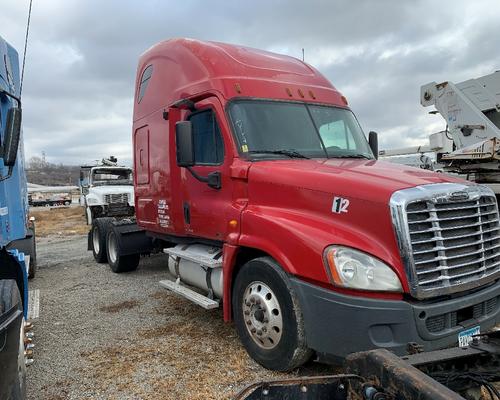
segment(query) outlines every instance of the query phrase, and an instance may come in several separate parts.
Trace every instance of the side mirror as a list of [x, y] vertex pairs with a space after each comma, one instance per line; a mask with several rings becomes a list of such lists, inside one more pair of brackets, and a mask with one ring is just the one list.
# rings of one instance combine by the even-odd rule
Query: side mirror
[[3, 155], [4, 165], [8, 167], [13, 167], [16, 161], [20, 138], [21, 132], [21, 126], [22, 112], [20, 108], [14, 107], [9, 110], [7, 115], [6, 128], [3, 146]]
[[369, 145], [372, 151], [375, 158], [376, 159], [378, 159], [379, 154], [378, 147], [378, 135], [376, 132], [372, 131], [370, 131], [369, 134]]
[[192, 127], [192, 123], [189, 121], [181, 121], [176, 123], [176, 147], [177, 165], [181, 167], [190, 167], [194, 165], [194, 145]]

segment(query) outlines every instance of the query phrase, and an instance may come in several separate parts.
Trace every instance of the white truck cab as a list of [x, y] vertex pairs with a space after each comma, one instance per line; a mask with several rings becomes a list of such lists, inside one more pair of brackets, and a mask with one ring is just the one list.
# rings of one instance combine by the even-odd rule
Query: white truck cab
[[92, 166], [82, 166], [80, 172], [80, 204], [86, 208], [87, 223], [91, 224], [93, 219], [97, 217], [122, 217], [134, 215], [134, 193], [132, 172], [131, 168], [116, 165], [116, 158], [111, 157], [108, 159], [103, 159], [101, 164]]

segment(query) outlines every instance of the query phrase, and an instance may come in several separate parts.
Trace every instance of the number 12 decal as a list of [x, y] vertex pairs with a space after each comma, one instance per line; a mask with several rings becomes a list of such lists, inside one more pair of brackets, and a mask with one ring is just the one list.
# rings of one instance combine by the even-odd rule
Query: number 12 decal
[[334, 197], [332, 207], [332, 212], [337, 213], [346, 213], [348, 212], [348, 208], [350, 203], [348, 199], [340, 197]]

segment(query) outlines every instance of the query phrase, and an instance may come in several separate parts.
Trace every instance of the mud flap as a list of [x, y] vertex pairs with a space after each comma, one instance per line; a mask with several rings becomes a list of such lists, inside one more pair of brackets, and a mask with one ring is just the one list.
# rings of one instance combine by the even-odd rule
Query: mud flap
[[112, 225], [112, 227], [117, 233], [118, 244], [120, 248], [120, 255], [144, 254], [148, 254], [152, 252], [154, 248], [152, 240], [142, 228], [138, 227], [136, 223], [117, 222]]

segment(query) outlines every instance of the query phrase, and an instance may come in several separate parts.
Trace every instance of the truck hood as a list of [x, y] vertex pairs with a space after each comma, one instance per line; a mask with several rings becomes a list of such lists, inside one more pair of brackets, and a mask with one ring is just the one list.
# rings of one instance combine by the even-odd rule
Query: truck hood
[[[408, 281], [402, 264], [393, 224], [389, 202], [394, 191], [421, 185], [450, 182], [463, 183], [460, 179], [411, 167], [373, 160], [345, 159], [311, 160], [298, 159], [252, 162], [248, 173], [248, 202], [242, 217], [245, 231], [240, 240], [250, 247], [266, 232], [273, 238], [259, 245], [286, 266], [291, 273], [311, 281], [328, 282], [322, 259], [324, 249], [330, 245], [340, 245], [358, 249], [376, 257], [392, 267], [399, 277], [405, 291], [409, 291]], [[280, 246], [266, 248], [267, 243], [281, 242]], [[288, 252], [280, 254], [280, 247], [286, 248]], [[295, 266], [292, 260], [299, 260]]]
[[345, 159], [311, 160], [296, 159], [298, 160], [279, 160], [256, 162], [252, 164], [249, 177], [253, 180], [260, 180], [279, 185], [294, 186], [310, 190], [378, 202], [388, 203], [390, 197], [395, 191], [420, 185], [449, 182], [458, 183], [464, 183], [462, 179], [452, 177], [444, 174], [387, 162], [375, 160]]
[[134, 187], [130, 185], [111, 185], [107, 186], [94, 186], [89, 189], [90, 193], [94, 193], [97, 195], [103, 196], [107, 194], [112, 194], [129, 193], [133, 196], [134, 191]]
[[117, 185], [115, 186], [111, 185], [106, 186], [98, 186], [90, 187], [88, 194], [84, 197], [86, 197], [89, 204], [95, 205], [108, 204], [105, 200], [106, 195], [124, 194], [124, 193], [128, 194], [128, 204], [133, 207], [134, 203], [134, 187], [130, 185]]

